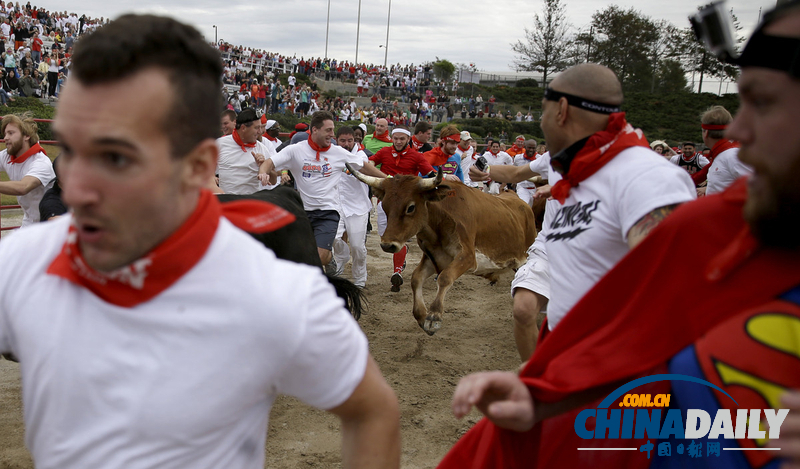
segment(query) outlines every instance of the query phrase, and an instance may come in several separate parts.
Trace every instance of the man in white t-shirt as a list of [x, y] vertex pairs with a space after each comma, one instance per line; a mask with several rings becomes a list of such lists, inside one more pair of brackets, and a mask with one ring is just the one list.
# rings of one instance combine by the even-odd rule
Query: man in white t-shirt
[[386, 177], [370, 163], [367, 164], [357, 155], [331, 144], [331, 140], [334, 136], [334, 117], [329, 111], [318, 111], [312, 115], [310, 126], [310, 135], [307, 140], [287, 147], [280, 152], [266, 159], [259, 169], [259, 178], [264, 185], [276, 178], [274, 170], [290, 170], [294, 176], [296, 187], [300, 194], [316, 238], [318, 251], [323, 265], [331, 264], [332, 257], [332, 247], [339, 222], [339, 185], [345, 169], [345, 163], [349, 163], [366, 174], [378, 177]]
[[4, 137], [6, 149], [0, 152], [0, 171], [5, 171], [9, 177], [9, 181], [0, 181], [0, 194], [12, 195], [17, 196], [18, 201], [23, 210], [23, 220], [21, 226], [25, 226], [38, 222], [40, 218], [39, 204], [44, 194], [53, 184], [55, 175], [52, 164], [40, 145], [36, 125], [32, 118], [22, 119], [15, 115], [11, 114], [4, 117], [0, 126], [0, 132]]
[[456, 149], [456, 154], [461, 160], [461, 167], [464, 178], [464, 184], [468, 186], [478, 188], [483, 184], [471, 181], [468, 174], [470, 166], [476, 161], [475, 150], [470, 143], [475, 140], [473, 140], [470, 133], [467, 131], [462, 131], [460, 137], [460, 141]]
[[[500, 142], [497, 140], [493, 140], [489, 142], [487, 150], [483, 155], [486, 159], [489, 166], [500, 166], [504, 165], [513, 166], [513, 160], [510, 155], [500, 149]], [[484, 191], [493, 194], [499, 194], [502, 185], [508, 181], [500, 181], [493, 177], [492, 180], [485, 186]]]
[[[543, 229], [545, 246], [550, 263], [550, 296], [547, 311], [548, 326], [552, 330], [583, 295], [633, 247], [638, 243], [679, 204], [692, 200], [695, 196], [694, 185], [686, 172], [653, 153], [640, 131], [632, 128], [619, 110], [623, 97], [620, 82], [611, 70], [597, 64], [584, 64], [573, 67], [559, 75], [546, 90], [543, 102], [542, 128], [551, 153], [548, 179], [554, 195], [559, 201], [557, 212], [550, 217], [546, 215]], [[529, 166], [490, 166], [485, 173], [471, 168], [472, 179], [485, 180], [490, 177], [512, 182], [518, 182], [537, 175]]]
[[[369, 186], [361, 182], [352, 175], [344, 175], [341, 180], [339, 188], [340, 208], [340, 218], [333, 247], [337, 268], [337, 275], [341, 275], [346, 264], [352, 256], [352, 269], [353, 283], [363, 288], [367, 279], [367, 260], [366, 237], [367, 224], [372, 205], [369, 193]], [[338, 129], [336, 134], [338, 146], [360, 157], [364, 166], [368, 163], [368, 157], [356, 144], [352, 127], [345, 126]], [[346, 232], [347, 242], [342, 238]]]
[[[524, 141], [523, 145], [523, 151], [514, 157], [514, 166], [520, 166], [529, 165], [539, 156], [536, 151], [537, 143], [534, 139]], [[525, 180], [517, 183], [516, 188], [517, 195], [530, 206], [533, 200], [533, 196], [536, 191], [536, 187], [533, 182]]]
[[[366, 339], [319, 269], [281, 260], [236, 226], [278, 225], [289, 214], [272, 206], [249, 201], [237, 211], [222, 207], [204, 187], [216, 167], [222, 66], [218, 54], [196, 30], [166, 17], [125, 15], [81, 39], [76, 49], [69, 87], [64, 89], [54, 127], [64, 148], [58, 164], [64, 198], [74, 214], [28, 228], [26, 236], [14, 236], [0, 242], [0, 350], [12, 353], [20, 360], [26, 444], [37, 467], [208, 468], [263, 468], [269, 411], [278, 394], [288, 394], [338, 415], [342, 422], [344, 467], [399, 468], [399, 412], [395, 397], [369, 355]], [[126, 43], [126, 54], [107, 45]]]
[[248, 108], [239, 113], [236, 119], [236, 128], [232, 134], [216, 139], [219, 150], [218, 171], [220, 189], [226, 193], [243, 195], [250, 194], [268, 187], [259, 183], [258, 176], [258, 164], [274, 152], [257, 138], [263, 133], [256, 113], [252, 108]]
[[741, 176], [753, 174], [753, 168], [738, 159], [739, 145], [735, 142], [725, 138], [724, 133], [733, 118], [729, 112], [724, 107], [717, 105], [708, 109], [701, 117], [702, 136], [705, 144], [711, 151], [709, 158], [711, 162], [706, 177], [706, 187], [698, 187], [698, 195], [709, 195], [723, 191]]

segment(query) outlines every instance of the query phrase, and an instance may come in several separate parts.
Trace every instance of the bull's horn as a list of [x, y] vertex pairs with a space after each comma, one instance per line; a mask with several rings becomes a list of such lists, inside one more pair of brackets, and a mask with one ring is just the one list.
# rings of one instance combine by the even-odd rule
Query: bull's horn
[[380, 190], [385, 179], [371, 176], [365, 175], [361, 173], [354, 168], [348, 163], [345, 163], [346, 168], [357, 178], [364, 183], [372, 187]]
[[428, 178], [422, 179], [419, 183], [419, 187], [424, 190], [428, 190], [436, 188], [443, 180], [443, 174], [441, 166], [438, 169], [437, 174], [435, 178]]
[[535, 176], [528, 179], [526, 180], [535, 184], [540, 184], [544, 181], [542, 177], [540, 176]]

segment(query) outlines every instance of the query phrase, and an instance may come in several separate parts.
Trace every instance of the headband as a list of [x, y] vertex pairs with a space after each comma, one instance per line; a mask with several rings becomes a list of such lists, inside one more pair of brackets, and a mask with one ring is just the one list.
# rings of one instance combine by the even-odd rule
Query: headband
[[392, 132], [392, 135], [399, 133], [404, 134], [410, 137], [411, 137], [411, 134], [409, 130], [399, 128], [395, 128]]
[[544, 99], [551, 101], [559, 101], [562, 97], [566, 99], [569, 105], [573, 106], [592, 112], [603, 114], [609, 114], [621, 112], [620, 106], [594, 101], [584, 98], [566, 93], [556, 91], [549, 87], [546, 87], [544, 94]]
[[457, 142], [460, 142], [461, 140], [460, 132], [456, 134], [454, 134], [444, 137], [442, 137], [442, 140], [449, 140]]
[[721, 125], [705, 124], [701, 124], [701, 128], [704, 130], [724, 130], [727, 128], [727, 124]]

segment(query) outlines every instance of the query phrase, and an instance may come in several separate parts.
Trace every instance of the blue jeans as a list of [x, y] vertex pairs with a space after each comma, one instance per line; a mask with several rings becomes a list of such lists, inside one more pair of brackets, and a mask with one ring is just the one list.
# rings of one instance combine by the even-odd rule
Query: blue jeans
[[9, 95], [4, 89], [0, 88], [0, 104], [5, 105], [7, 102], [9, 98]]

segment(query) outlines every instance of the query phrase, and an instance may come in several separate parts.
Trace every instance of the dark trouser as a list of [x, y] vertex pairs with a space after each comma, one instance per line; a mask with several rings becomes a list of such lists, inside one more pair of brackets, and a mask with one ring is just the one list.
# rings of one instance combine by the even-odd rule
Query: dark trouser
[[56, 89], [58, 80], [58, 72], [48, 72], [48, 95], [51, 97], [55, 96]]

